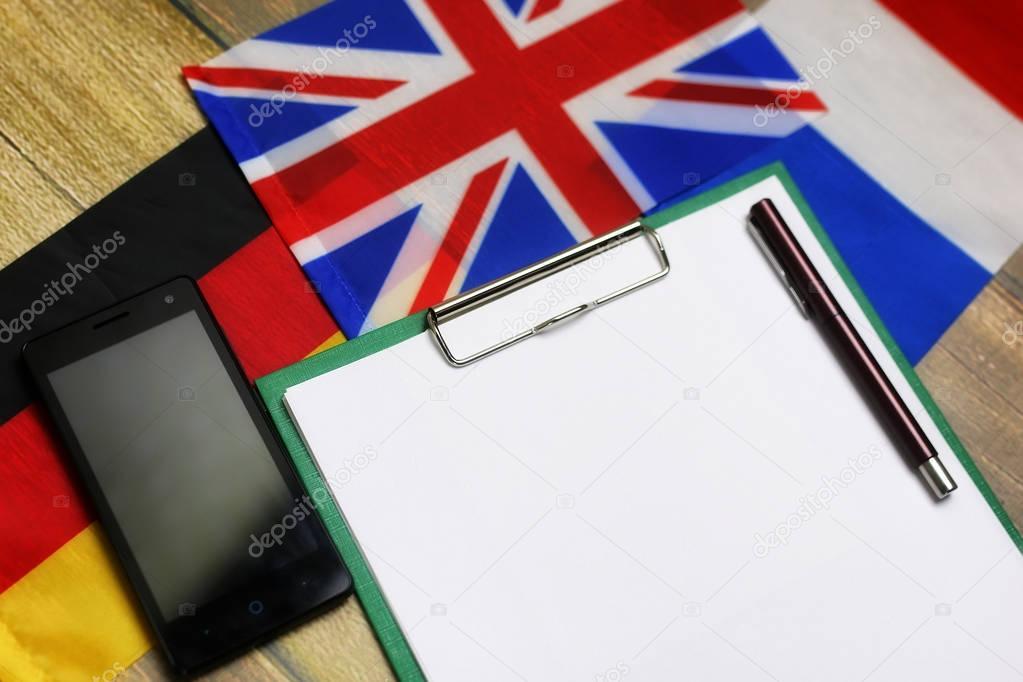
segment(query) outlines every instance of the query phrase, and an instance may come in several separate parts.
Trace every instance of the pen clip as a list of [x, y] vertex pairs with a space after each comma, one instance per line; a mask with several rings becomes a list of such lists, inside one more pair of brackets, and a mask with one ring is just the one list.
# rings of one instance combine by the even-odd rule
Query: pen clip
[[765, 256], [776, 273], [782, 281], [800, 312], [805, 319], [810, 319], [809, 309], [794, 287], [784, 268], [765, 240], [760, 230], [756, 225], [751, 215], [747, 220], [747, 226], [750, 233], [756, 243]]

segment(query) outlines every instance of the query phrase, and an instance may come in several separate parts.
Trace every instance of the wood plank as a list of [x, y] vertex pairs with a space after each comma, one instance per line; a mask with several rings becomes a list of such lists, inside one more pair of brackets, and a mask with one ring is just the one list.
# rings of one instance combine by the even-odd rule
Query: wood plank
[[997, 281], [1003, 285], [1015, 298], [1023, 300], [1023, 248], [1019, 248], [1010, 259], [1003, 267], [996, 276]]
[[200, 24], [223, 46], [234, 45], [287, 21], [322, 4], [324, 0], [260, 0], [256, 3], [252, 0], [176, 0], [183, 12]]
[[964, 365], [940, 345], [930, 352], [917, 368], [921, 376], [950, 423], [1017, 527], [1023, 527], [1023, 481], [1020, 477], [1023, 467], [1023, 419], [1018, 406], [1011, 405], [987, 387], [974, 371]]
[[1023, 381], [1019, 381], [1023, 367], [1023, 308], [1023, 304], [997, 279], [989, 284], [943, 336], [939, 344], [972, 372], [994, 393], [1010, 405], [1023, 406]]
[[[4, 103], [4, 114], [0, 121], [0, 136], [68, 203], [80, 210], [92, 204], [205, 124], [179, 74], [181, 64], [208, 59], [220, 49], [175, 9], [161, 0], [108, 0], [101, 2], [42, 0], [25, 0], [5, 5], [0, 30], [0, 62], [4, 67], [4, 78], [0, 80], [0, 95]], [[3, 263], [68, 222], [69, 211], [37, 193], [3, 192], [1, 216], [15, 215], [11, 250], [3, 251]], [[19, 172], [22, 187], [28, 183], [26, 172]]]
[[0, 195], [0, 224], [3, 228], [0, 232], [0, 268], [4, 267], [28, 250], [56, 228], [74, 218], [83, 208], [50, 179], [38, 170], [32, 162], [6, 140], [0, 139], [0, 182], [3, 186], [3, 191]]
[[1016, 329], [1023, 330], [1023, 249], [1020, 249], [965, 311], [917, 367], [919, 374], [1018, 527], [1023, 527], [1023, 374], [1023, 334], [1017, 336]]
[[386, 682], [395, 679], [358, 600], [352, 596], [340, 607], [311, 621], [300, 628], [275, 640], [264, 647], [266, 653], [295, 679], [316, 681], [343, 680], [358, 680], [362, 682]]

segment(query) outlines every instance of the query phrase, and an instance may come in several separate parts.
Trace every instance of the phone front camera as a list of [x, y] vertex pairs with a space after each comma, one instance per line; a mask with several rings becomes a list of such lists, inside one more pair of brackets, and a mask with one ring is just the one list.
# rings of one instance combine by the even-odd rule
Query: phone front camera
[[164, 300], [166, 304], [170, 304], [174, 302], [174, 300], [175, 300], [173, 295], [168, 295], [164, 297]]

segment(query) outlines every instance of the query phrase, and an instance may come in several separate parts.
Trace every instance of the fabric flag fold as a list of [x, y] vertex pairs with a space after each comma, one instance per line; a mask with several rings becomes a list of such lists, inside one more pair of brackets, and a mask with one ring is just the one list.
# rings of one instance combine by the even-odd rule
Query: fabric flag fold
[[569, 245], [615, 227], [709, 179], [794, 132], [826, 109], [751, 16], [732, 0], [686, 3], [659, 0], [457, 1], [333, 2], [184, 72], [198, 102], [222, 136], [277, 227], [346, 334], [352, 337], [500, 276]]

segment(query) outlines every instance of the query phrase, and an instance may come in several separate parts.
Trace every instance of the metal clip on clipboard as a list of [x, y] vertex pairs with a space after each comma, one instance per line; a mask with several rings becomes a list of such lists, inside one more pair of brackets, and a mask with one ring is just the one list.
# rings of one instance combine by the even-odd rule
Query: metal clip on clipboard
[[[643, 225], [637, 221], [576, 245], [550, 257], [452, 298], [429, 309], [426, 316], [427, 323], [447, 361], [455, 367], [463, 367], [568, 321], [665, 277], [670, 272], [670, 264], [660, 236], [652, 229]], [[602, 252], [628, 242], [640, 236], [647, 238], [659, 261], [660, 267], [658, 271], [635, 282], [591, 301], [561, 312], [507, 339], [461, 358], [453, 354], [441, 331], [441, 324], [464, 315], [508, 294], [584, 261]]]

